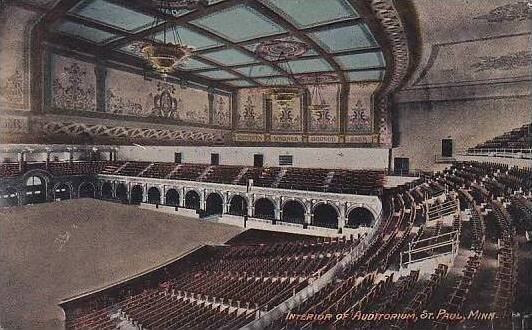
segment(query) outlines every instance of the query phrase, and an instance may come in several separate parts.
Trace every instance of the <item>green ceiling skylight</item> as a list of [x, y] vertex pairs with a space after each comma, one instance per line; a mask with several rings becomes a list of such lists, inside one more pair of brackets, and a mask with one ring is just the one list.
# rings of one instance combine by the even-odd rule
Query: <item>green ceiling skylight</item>
[[262, 77], [274, 75], [280, 75], [280, 72], [272, 67], [267, 65], [253, 65], [255, 66], [250, 66], [238, 68], [235, 68], [235, 72], [236, 70], [244, 75], [251, 77]]
[[268, 6], [275, 10], [279, 14], [299, 28], [303, 28], [320, 25], [337, 21], [341, 21], [347, 19], [360, 17], [359, 15], [347, 1], [343, 0], [270, 0], [263, 2]]
[[202, 57], [204, 57], [217, 62], [221, 64], [230, 65], [238, 65], [242, 64], [255, 63], [256, 59], [253, 57], [244, 53], [244, 52], [234, 49], [223, 49], [225, 50], [216, 51], [202, 54]]
[[[184, 45], [193, 47], [199, 50], [209, 48], [220, 45], [222, 44], [208, 37], [201, 34], [195, 32], [187, 28], [183, 27], [177, 27], [166, 32], [166, 40], [173, 42], [177, 41], [174, 35], [173, 36], [173, 31], [177, 30], [179, 37]], [[157, 34], [155, 38], [161, 42], [164, 40], [164, 33], [162, 32]]]
[[280, 65], [283, 69], [292, 71], [294, 73], [321, 72], [328, 71], [332, 71], [332, 69], [328, 63], [324, 59], [319, 58], [315, 59], [305, 59], [286, 62], [280, 63]]
[[227, 81], [225, 82], [233, 86], [238, 87], [251, 87], [256, 86], [250, 82], [246, 80], [230, 80], [232, 81]]
[[357, 25], [349, 26], [333, 29], [320, 31], [309, 34], [312, 38], [327, 50], [328, 52], [332, 53], [342, 51], [366, 48], [378, 46], [376, 42], [365, 24], [361, 24]]
[[222, 70], [215, 70], [213, 71], [207, 71], [199, 73], [197, 74], [213, 79], [232, 79], [237, 78], [239, 77], [229, 72]]
[[191, 23], [207, 30], [233, 42], [239, 42], [256, 38], [285, 32], [285, 30], [277, 24], [256, 11], [244, 5], [239, 5], [192, 21]]
[[356, 71], [346, 72], [347, 80], [351, 82], [360, 81], [381, 81], [384, 75], [384, 71], [382, 70], [371, 70], [369, 71]]
[[385, 64], [384, 58], [382, 52], [374, 52], [357, 54], [338, 56], [336, 56], [334, 60], [338, 62], [342, 69], [346, 70], [359, 69], [379, 67], [383, 67]]
[[92, 42], [99, 43], [109, 40], [117, 36], [113, 34], [100, 30], [89, 27], [79, 24], [66, 21], [56, 26], [55, 29], [56, 31], [75, 36], [85, 39]]
[[148, 27], [153, 23], [154, 19], [153, 17], [145, 15], [133, 10], [102, 0], [88, 0], [71, 10], [71, 13], [87, 18], [128, 31], [133, 31], [142, 29]]

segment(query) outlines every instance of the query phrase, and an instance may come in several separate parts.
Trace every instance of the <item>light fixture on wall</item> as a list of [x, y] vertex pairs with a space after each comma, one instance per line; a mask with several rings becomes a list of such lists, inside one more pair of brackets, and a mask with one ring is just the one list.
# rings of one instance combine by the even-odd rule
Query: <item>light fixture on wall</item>
[[317, 113], [321, 113], [328, 109], [330, 106], [327, 104], [323, 95], [324, 94], [323, 87], [323, 82], [321, 78], [316, 74], [314, 81], [310, 85], [309, 91], [310, 93], [310, 100], [308, 108], [311, 112]]
[[[164, 77], [171, 73], [175, 72], [180, 66], [184, 65], [193, 53], [195, 49], [192, 47], [183, 43], [179, 35], [179, 30], [174, 24], [168, 29], [163, 29], [162, 42], [156, 39], [156, 34], [152, 35], [150, 40], [141, 47], [141, 52], [146, 58], [153, 69]], [[152, 4], [163, 14], [170, 15], [175, 11], [184, 10], [190, 10], [204, 5], [206, 1], [200, 0], [152, 0]], [[156, 27], [163, 23], [163, 19], [156, 15], [153, 22], [152, 27]]]

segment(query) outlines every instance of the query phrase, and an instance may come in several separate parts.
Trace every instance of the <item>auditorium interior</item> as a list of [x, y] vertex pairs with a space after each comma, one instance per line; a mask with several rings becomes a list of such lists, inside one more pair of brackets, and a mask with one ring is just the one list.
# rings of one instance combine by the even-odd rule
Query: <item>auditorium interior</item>
[[0, 0], [0, 329], [226, 329], [264, 330], [285, 329], [499, 329], [532, 330], [532, 182], [530, 2], [520, 0]]

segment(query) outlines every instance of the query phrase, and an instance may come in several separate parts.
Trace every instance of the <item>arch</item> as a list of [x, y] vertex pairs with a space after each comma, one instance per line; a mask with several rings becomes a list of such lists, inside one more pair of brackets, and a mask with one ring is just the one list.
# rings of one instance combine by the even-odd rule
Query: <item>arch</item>
[[229, 211], [228, 213], [233, 215], [242, 216], [247, 216], [248, 214], [248, 204], [247, 199], [240, 195], [235, 195], [230, 199]]
[[124, 203], [128, 200], [127, 187], [124, 183], [119, 183], [116, 187], [115, 191], [115, 195], [117, 199]]
[[112, 199], [113, 195], [112, 190], [112, 186], [110, 182], [104, 182], [101, 187], [101, 197], [104, 199]]
[[81, 183], [78, 189], [78, 196], [81, 198], [94, 198], [95, 196], [95, 188], [93, 183], [89, 182], [85, 182]]
[[54, 198], [55, 201], [66, 200], [71, 199], [71, 195], [72, 191], [70, 184], [64, 183], [59, 183], [54, 186], [53, 192]]
[[319, 203], [314, 206], [313, 210], [313, 214], [312, 225], [317, 226], [331, 228], [338, 228], [338, 220], [339, 214], [338, 209], [334, 206], [330, 204], [326, 203]]
[[282, 209], [282, 221], [285, 222], [295, 223], [300, 224], [304, 224], [305, 216], [305, 208], [303, 204], [298, 200], [289, 200], [284, 203]]
[[172, 189], [167, 190], [165, 198], [165, 205], [178, 207], [179, 205], [180, 196], [177, 190], [172, 188]]
[[269, 219], [271, 220], [275, 219], [275, 206], [273, 202], [268, 198], [263, 197], [256, 200], [254, 206], [254, 217], [265, 219]]
[[213, 192], [208, 195], [206, 199], [206, 215], [222, 214], [223, 212], [223, 199], [221, 195], [219, 193]]
[[8, 207], [13, 206], [17, 206], [18, 204], [18, 192], [16, 188], [10, 187], [6, 187], [3, 192], [0, 193], [0, 207], [4, 207], [4, 206]]
[[349, 211], [348, 216], [347, 223], [348, 227], [353, 228], [357, 228], [361, 226], [367, 227], [371, 226], [374, 222], [375, 218], [372, 212], [368, 209], [364, 207], [355, 207]]
[[185, 208], [199, 210], [200, 208], [200, 197], [199, 193], [194, 190], [189, 190], [185, 195]]
[[33, 204], [46, 202], [46, 182], [44, 178], [40, 176], [34, 175], [30, 175], [32, 176], [27, 177], [25, 181], [25, 188], [26, 202], [29, 204]]
[[161, 193], [158, 187], [152, 187], [148, 189], [148, 193], [147, 199], [148, 197], [148, 203], [153, 204], [160, 204], [161, 202]]
[[131, 188], [130, 203], [134, 205], [139, 205], [143, 200], [143, 196], [144, 192], [142, 186], [138, 185], [134, 185], [132, 189]]

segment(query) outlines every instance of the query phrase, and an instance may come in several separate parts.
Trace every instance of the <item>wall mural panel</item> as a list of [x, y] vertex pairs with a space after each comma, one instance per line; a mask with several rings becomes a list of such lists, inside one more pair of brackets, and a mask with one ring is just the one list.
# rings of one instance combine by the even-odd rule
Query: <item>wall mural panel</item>
[[[113, 69], [109, 69], [107, 76], [106, 107], [108, 113], [141, 117], [159, 117], [171, 119], [173, 121], [180, 121], [192, 123], [208, 124], [209, 116], [208, 92], [185, 87], [158, 80], [146, 80], [141, 76]], [[123, 84], [124, 80], [129, 83]]]
[[263, 130], [265, 127], [264, 100], [262, 93], [259, 89], [241, 89], [238, 93], [238, 115], [237, 124], [239, 129], [248, 131], [259, 130]]
[[373, 108], [373, 94], [378, 86], [378, 83], [352, 83], [349, 88], [347, 117], [346, 128], [346, 134], [367, 134], [373, 132], [374, 113]]
[[96, 111], [96, 81], [93, 64], [88, 63], [57, 55], [52, 55], [52, 95], [51, 100], [53, 108], [66, 110], [89, 111]]
[[279, 104], [278, 102], [272, 102], [272, 130], [275, 131], [294, 132], [298, 132], [302, 131], [302, 102], [301, 98], [300, 98], [290, 101], [292, 102]]
[[29, 59], [30, 33], [31, 28], [37, 17], [35, 13], [13, 6], [6, 6], [0, 13], [0, 63], [2, 63], [0, 70], [0, 107], [5, 107], [14, 110], [29, 110]]
[[229, 128], [231, 127], [231, 111], [232, 113], [231, 98], [228, 96], [215, 94], [213, 98], [213, 124], [220, 127]]
[[[308, 117], [309, 124], [308, 126], [310, 131], [329, 132], [337, 132], [339, 128], [339, 104], [340, 86], [337, 84], [330, 84], [326, 85], [323, 85], [320, 91], [323, 100], [316, 101], [317, 97], [311, 96], [311, 104], [309, 107], [309, 119]], [[319, 102], [321, 106], [313, 108], [312, 105]]]

